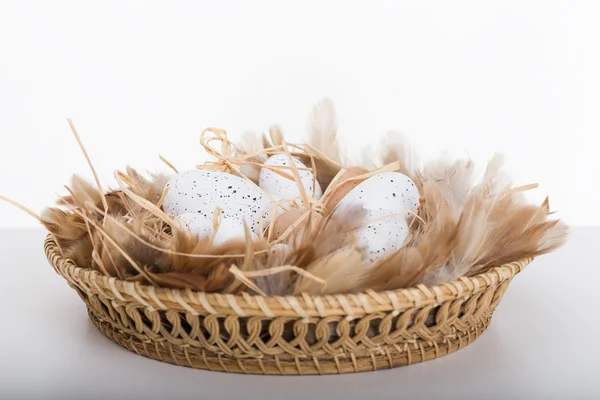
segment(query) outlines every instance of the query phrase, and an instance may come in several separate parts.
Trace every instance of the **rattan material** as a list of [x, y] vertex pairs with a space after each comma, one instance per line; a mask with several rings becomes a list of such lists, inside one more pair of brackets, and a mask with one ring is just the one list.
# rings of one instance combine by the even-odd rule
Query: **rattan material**
[[508, 264], [473, 278], [464, 278], [434, 287], [419, 285], [414, 288], [385, 292], [368, 292], [347, 295], [268, 297], [249, 295], [228, 295], [201, 293], [188, 290], [161, 289], [120, 280], [78, 267], [70, 260], [63, 257], [50, 235], [45, 241], [45, 251], [51, 265], [77, 292], [86, 304], [91, 320], [107, 337], [124, 347], [141, 355], [171, 363], [195, 368], [242, 373], [295, 375], [356, 372], [390, 368], [433, 359], [455, 351], [469, 344], [486, 329], [494, 311], [512, 278], [532, 260]]

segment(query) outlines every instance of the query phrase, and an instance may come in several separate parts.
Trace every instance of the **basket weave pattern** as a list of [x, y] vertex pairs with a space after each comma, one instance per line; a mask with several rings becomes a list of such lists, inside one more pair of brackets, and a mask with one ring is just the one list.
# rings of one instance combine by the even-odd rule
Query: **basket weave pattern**
[[241, 373], [294, 375], [356, 372], [390, 368], [433, 359], [453, 352], [469, 344], [486, 329], [494, 311], [512, 278], [528, 264], [530, 260], [508, 264], [473, 278], [464, 278], [434, 287], [419, 285], [414, 288], [383, 292], [368, 291], [364, 293], [346, 295], [267, 297], [246, 294], [236, 295], [213, 294], [183, 290], [156, 288], [101, 275], [88, 269], [79, 268], [70, 260], [63, 257], [50, 235], [44, 244], [47, 258], [58, 274], [64, 277], [86, 303], [91, 320], [107, 337], [124, 347], [141, 355], [171, 363], [195, 368]]

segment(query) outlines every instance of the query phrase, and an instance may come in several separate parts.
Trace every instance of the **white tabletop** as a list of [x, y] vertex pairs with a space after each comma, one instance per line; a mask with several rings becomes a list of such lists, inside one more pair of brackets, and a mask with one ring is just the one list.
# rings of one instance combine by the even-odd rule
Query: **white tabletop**
[[0, 301], [2, 314], [0, 320], [0, 398], [89, 399], [121, 398], [131, 400], [206, 398], [306, 399], [311, 398], [338, 399], [370, 398], [479, 399], [533, 399], [600, 398], [600, 384], [596, 375], [600, 372], [600, 349], [598, 311], [600, 300], [597, 283], [600, 276], [599, 227], [574, 228], [571, 240], [565, 248], [536, 260], [513, 281], [499, 306], [487, 331], [471, 345], [451, 355], [423, 363], [391, 370], [336, 376], [313, 376], [289, 377], [241, 375], [194, 370], [147, 359], [123, 349], [103, 336], [88, 319], [84, 305], [76, 294], [49, 266], [43, 253], [44, 230], [0, 230]]

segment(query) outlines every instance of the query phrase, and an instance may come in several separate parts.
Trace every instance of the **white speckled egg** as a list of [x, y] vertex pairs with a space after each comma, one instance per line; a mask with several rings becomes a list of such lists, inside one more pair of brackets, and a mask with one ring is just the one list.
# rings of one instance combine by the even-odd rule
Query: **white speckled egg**
[[365, 225], [356, 231], [356, 235], [360, 245], [363, 247], [364, 258], [371, 263], [388, 256], [398, 250], [402, 245], [408, 234], [408, 224], [406, 220], [406, 216], [390, 210], [367, 210], [367, 214], [365, 220]]
[[[420, 195], [413, 181], [405, 175], [397, 172], [385, 172], [369, 178], [362, 182], [345, 195], [338, 204], [333, 213], [342, 212], [350, 207], [359, 205], [363, 207], [367, 213], [365, 225], [356, 231], [359, 242], [363, 246], [365, 259], [374, 262], [391, 254], [401, 247], [408, 233], [407, 219], [418, 210]], [[396, 214], [392, 216], [379, 219], [381, 216]]]
[[203, 217], [210, 221], [216, 208], [220, 207], [223, 211], [220, 218], [224, 221], [235, 220], [241, 221], [245, 219], [252, 233], [258, 234], [261, 215], [263, 214], [263, 226], [267, 225], [270, 220], [270, 216], [267, 212], [272, 204], [265, 192], [252, 182], [234, 175], [217, 171], [203, 170], [193, 170], [176, 175], [166, 184], [169, 189], [162, 206], [166, 212], [177, 216], [188, 213], [193, 213]]
[[[221, 245], [230, 240], [235, 239], [245, 240], [245, 235], [243, 221], [240, 219], [228, 219], [222, 218], [216, 234], [215, 235], [212, 218], [206, 218], [204, 215], [196, 213], [186, 213], [178, 216], [178, 219], [190, 230], [192, 234], [198, 235], [199, 239], [204, 239], [214, 235], [212, 244], [215, 246]], [[252, 239], [258, 238], [255, 234], [251, 232]]]
[[420, 195], [413, 181], [407, 176], [398, 172], [386, 172], [372, 176], [362, 182], [344, 196], [338, 204], [338, 207], [344, 207], [353, 204], [361, 204], [368, 210], [395, 210], [395, 212], [408, 211], [416, 212], [418, 208]]
[[[295, 202], [300, 205], [302, 204], [301, 195], [297, 183], [265, 168], [260, 171], [259, 185], [263, 190], [271, 195], [275, 200], [297, 198]], [[308, 196], [318, 199], [322, 196], [322, 190], [318, 182], [314, 182], [315, 185], [313, 193], [313, 172], [304, 170], [306, 171], [298, 171], [303, 186]], [[289, 166], [289, 159], [287, 154], [279, 154], [269, 157], [265, 163], [268, 166]], [[294, 158], [295, 165], [299, 168], [307, 168], [302, 162]], [[280, 170], [292, 176], [292, 171], [288, 168]]]

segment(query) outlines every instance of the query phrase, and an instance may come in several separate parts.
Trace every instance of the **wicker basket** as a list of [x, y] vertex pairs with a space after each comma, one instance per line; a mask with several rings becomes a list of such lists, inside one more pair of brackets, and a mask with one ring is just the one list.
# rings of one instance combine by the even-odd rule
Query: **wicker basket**
[[147, 357], [179, 365], [202, 369], [243, 373], [293, 375], [345, 373], [384, 369], [430, 360], [453, 352], [469, 344], [486, 329], [494, 311], [512, 278], [532, 260], [508, 264], [473, 278], [464, 278], [434, 287], [419, 286], [404, 290], [328, 296], [267, 297], [248, 295], [222, 295], [181, 290], [161, 289], [120, 280], [81, 268], [62, 256], [54, 240], [49, 236], [44, 243], [48, 261], [86, 303], [91, 320], [108, 337], [125, 348]]

